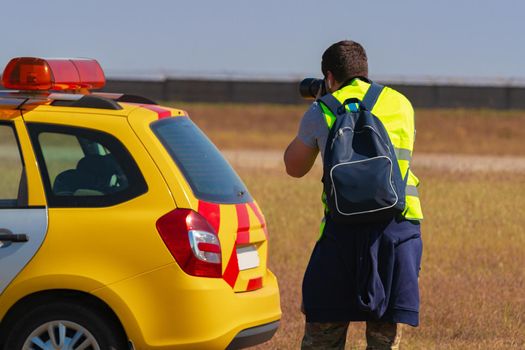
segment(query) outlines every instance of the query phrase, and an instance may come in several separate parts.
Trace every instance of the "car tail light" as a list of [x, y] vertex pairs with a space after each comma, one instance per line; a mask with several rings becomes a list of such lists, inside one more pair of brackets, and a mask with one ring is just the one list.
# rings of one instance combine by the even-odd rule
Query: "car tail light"
[[157, 221], [156, 226], [161, 237], [169, 250], [181, 268], [187, 273], [194, 276], [210, 277], [214, 277], [218, 278], [222, 277], [222, 263], [220, 242], [216, 232], [204, 217], [192, 210], [188, 209], [176, 209], [163, 216]]

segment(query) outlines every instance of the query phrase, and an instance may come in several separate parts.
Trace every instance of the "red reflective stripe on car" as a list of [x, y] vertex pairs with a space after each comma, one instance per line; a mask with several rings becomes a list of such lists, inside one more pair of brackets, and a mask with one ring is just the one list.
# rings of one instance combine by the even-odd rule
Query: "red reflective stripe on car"
[[166, 118], [171, 116], [171, 111], [168, 110], [154, 105], [141, 105], [141, 107], [142, 107], [155, 112], [158, 114], [158, 119]]
[[205, 202], [203, 201], [198, 201], [198, 213], [205, 217], [215, 230], [215, 234], [219, 232], [220, 222], [220, 208], [219, 204]]
[[251, 291], [262, 288], [262, 277], [257, 277], [259, 278], [250, 279], [248, 283], [247, 290], [247, 291]]
[[255, 203], [255, 202], [248, 203], [248, 204], [255, 214], [259, 221], [267, 239], [268, 239], [268, 235], [266, 222], [264, 217], [260, 211], [258, 207]]
[[237, 237], [236, 244], [241, 245], [250, 243], [249, 242], [249, 231], [240, 231], [242, 232], [238, 232]]
[[239, 274], [239, 269], [237, 256], [236, 247], [234, 246], [227, 266], [225, 270], [223, 275], [223, 279], [233, 288], [234, 288], [237, 278]]
[[250, 241], [249, 231], [250, 227], [250, 222], [247, 208], [245, 204], [236, 204], [236, 209], [238, 222], [237, 235], [236, 244], [248, 244]]

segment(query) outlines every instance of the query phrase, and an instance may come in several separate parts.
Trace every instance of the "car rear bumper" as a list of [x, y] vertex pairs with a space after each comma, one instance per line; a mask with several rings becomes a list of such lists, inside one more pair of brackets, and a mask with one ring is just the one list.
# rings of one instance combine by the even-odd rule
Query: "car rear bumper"
[[129, 339], [133, 341], [136, 349], [166, 350], [183, 349], [224, 349], [230, 346], [234, 349], [257, 344], [270, 339], [277, 329], [281, 314], [277, 281], [274, 275], [268, 270], [264, 277], [263, 288], [249, 292], [235, 293], [223, 279], [194, 277], [183, 274], [175, 263], [125, 281], [109, 285], [92, 293], [106, 302], [119, 318]]
[[246, 329], [238, 333], [226, 349], [227, 350], [231, 350], [240, 349], [252, 346], [263, 343], [271, 339], [277, 330], [279, 326], [280, 321], [276, 321], [267, 324]]

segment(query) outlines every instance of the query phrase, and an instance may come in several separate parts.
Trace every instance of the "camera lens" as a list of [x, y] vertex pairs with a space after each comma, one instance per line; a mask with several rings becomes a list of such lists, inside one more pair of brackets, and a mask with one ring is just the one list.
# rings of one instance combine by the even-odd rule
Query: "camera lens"
[[316, 98], [321, 88], [322, 89], [324, 90], [324, 81], [323, 79], [311, 78], [305, 78], [300, 82], [299, 86], [299, 90], [300, 94], [303, 98], [308, 99]]

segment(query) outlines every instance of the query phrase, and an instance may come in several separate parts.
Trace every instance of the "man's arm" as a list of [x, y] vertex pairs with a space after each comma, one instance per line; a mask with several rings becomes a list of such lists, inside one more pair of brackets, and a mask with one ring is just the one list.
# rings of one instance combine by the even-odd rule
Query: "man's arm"
[[305, 175], [309, 172], [313, 165], [319, 151], [318, 148], [312, 148], [307, 145], [297, 137], [289, 144], [284, 154], [284, 160], [287, 172], [290, 176], [299, 178]]

